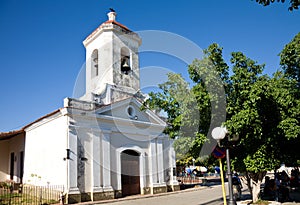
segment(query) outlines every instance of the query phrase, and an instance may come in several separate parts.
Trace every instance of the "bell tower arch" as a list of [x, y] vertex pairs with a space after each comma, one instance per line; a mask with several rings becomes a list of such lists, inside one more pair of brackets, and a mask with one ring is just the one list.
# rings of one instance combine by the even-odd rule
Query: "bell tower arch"
[[93, 101], [104, 104], [109, 104], [113, 102], [118, 101], [133, 95], [140, 89], [140, 83], [138, 49], [141, 44], [141, 38], [135, 33], [122, 24], [116, 21], [116, 12], [112, 11], [108, 13], [108, 20], [103, 23], [84, 40], [83, 43], [86, 49], [86, 88], [85, 95], [80, 98], [81, 100]]

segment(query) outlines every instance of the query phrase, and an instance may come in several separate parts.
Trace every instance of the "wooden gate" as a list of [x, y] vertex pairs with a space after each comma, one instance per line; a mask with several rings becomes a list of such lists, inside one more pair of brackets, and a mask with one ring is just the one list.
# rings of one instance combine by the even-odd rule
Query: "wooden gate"
[[121, 175], [122, 191], [122, 195], [125, 196], [137, 194], [140, 194], [140, 183], [139, 162], [139, 154], [136, 152], [132, 150], [126, 150], [121, 153]]

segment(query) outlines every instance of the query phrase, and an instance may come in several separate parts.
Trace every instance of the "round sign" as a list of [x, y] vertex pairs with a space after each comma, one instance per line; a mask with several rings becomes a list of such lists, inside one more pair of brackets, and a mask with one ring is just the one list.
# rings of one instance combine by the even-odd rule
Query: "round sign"
[[212, 153], [215, 158], [224, 158], [226, 154], [226, 153], [225, 149], [220, 147], [216, 146]]

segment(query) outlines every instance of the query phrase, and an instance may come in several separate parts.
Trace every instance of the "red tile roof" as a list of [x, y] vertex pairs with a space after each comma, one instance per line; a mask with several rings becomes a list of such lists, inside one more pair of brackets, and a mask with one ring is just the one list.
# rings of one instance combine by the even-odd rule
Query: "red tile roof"
[[58, 109], [48, 114], [43, 116], [32, 122], [22, 128], [24, 130], [29, 127], [35, 123], [36, 123], [42, 120], [55, 114], [61, 111], [59, 110], [61, 109]]
[[0, 141], [2, 140], [6, 140], [11, 138], [19, 134], [24, 133], [25, 133], [24, 129], [22, 128], [23, 129], [13, 131], [5, 132], [1, 132], [0, 135]]
[[132, 31], [129, 29], [124, 25], [116, 21], [112, 20], [109, 20], [105, 22], [100, 25], [100, 27], [104, 25], [102, 24], [113, 24], [117, 25], [126, 30], [130, 32]]
[[2, 140], [6, 140], [16, 136], [19, 134], [20, 134], [24, 133], [25, 135], [25, 129], [37, 122], [41, 121], [42, 120], [59, 112], [61, 110], [59, 109], [56, 110], [36, 120], [21, 128], [22, 129], [6, 132], [0, 132], [0, 141]]

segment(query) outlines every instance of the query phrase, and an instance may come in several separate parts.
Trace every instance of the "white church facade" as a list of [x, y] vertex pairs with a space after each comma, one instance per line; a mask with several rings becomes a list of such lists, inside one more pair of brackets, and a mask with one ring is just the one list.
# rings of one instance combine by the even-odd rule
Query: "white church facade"
[[43, 185], [63, 185], [67, 203], [73, 203], [85, 201], [93, 201], [116, 198], [136, 194], [154, 194], [180, 189], [175, 174], [175, 154], [172, 143], [168, 136], [163, 133], [166, 123], [152, 111], [148, 110], [140, 111], [144, 97], [140, 90], [139, 62], [138, 49], [141, 44], [141, 38], [125, 26], [117, 22], [115, 11], [108, 13], [109, 19], [101, 25], [85, 39], [83, 43], [86, 49], [86, 90], [84, 95], [78, 99], [72, 98], [65, 98], [63, 107], [27, 125], [19, 130], [6, 133], [0, 133], [0, 182], [8, 179], [26, 184]]

